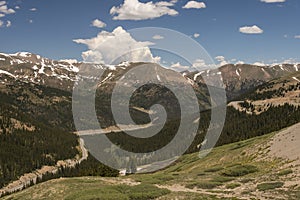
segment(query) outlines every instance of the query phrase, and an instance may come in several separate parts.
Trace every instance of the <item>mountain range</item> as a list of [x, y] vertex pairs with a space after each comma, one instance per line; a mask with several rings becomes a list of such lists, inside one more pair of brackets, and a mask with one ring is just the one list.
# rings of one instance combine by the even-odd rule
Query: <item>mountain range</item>
[[[8, 54], [0, 53], [1, 76], [8, 76], [26, 82], [30, 82], [55, 88], [71, 91], [73, 87], [72, 86], [76, 80], [76, 75], [79, 71], [85, 69], [79, 69], [82, 63], [75, 60], [65, 60], [57, 61], [42, 57], [38, 55], [26, 52], [20, 52], [13, 54]], [[300, 64], [277, 64], [269, 66], [263, 66], [244, 64], [227, 64], [217, 69], [188, 72], [190, 71], [181, 72], [193, 85], [201, 83], [205, 83], [202, 77], [204, 76], [213, 78], [221, 75], [226, 88], [227, 94], [230, 99], [248, 91], [250, 89], [273, 79], [287, 75], [296, 72], [300, 71]], [[122, 74], [136, 66], [137, 64], [125, 62], [115, 66], [98, 65], [98, 67], [109, 70], [104, 78], [103, 76], [103, 82], [118, 79]], [[2, 84], [6, 80], [2, 78]]]
[[[100, 101], [95, 105], [97, 116], [102, 128], [111, 128], [116, 126], [111, 109], [111, 96], [116, 83], [138, 66], [147, 65], [153, 66], [156, 70], [144, 72], [162, 84], [166, 79], [173, 87], [182, 88], [187, 87], [178, 80], [178, 74], [187, 84], [193, 88], [198, 99], [201, 115], [201, 119], [198, 132], [193, 143], [186, 153], [193, 153], [198, 151], [208, 130], [211, 114], [210, 109], [212, 105], [206, 81], [221, 78], [224, 84], [228, 102], [225, 125], [217, 145], [219, 146], [247, 139], [275, 131], [299, 122], [300, 116], [299, 102], [300, 92], [300, 64], [278, 64], [270, 66], [262, 66], [243, 64], [228, 64], [216, 69], [197, 71], [185, 71], [178, 73], [153, 63], [136, 63], [124, 62], [117, 65], [90, 64], [69, 60], [54, 61], [32, 53], [21, 52], [14, 54], [8, 54], [0, 53], [0, 140], [2, 147], [0, 154], [0, 187], [4, 186], [24, 173], [28, 173], [45, 165], [55, 165], [58, 161], [76, 157], [80, 152], [78, 137], [73, 133], [76, 131], [72, 113], [72, 91], [76, 82], [84, 79], [95, 80], [100, 77], [91, 75], [87, 77], [80, 76], [80, 72], [87, 70], [87, 66], [104, 71], [96, 89], [96, 96]], [[134, 121], [138, 124], [145, 124], [150, 123], [151, 106], [155, 104], [162, 104], [168, 112], [168, 123], [166, 128], [162, 130], [160, 139], [145, 143], [138, 140], [134, 140], [126, 144], [127, 138], [123, 136], [121, 132], [111, 132], [108, 136], [114, 143], [125, 149], [133, 149], [132, 145], [137, 145], [135, 151], [153, 148], [153, 143], [159, 147], [168, 143], [173, 136], [172, 130], [176, 130], [180, 109], [178, 102], [171, 91], [158, 84], [149, 84], [136, 89], [130, 100], [130, 113]], [[102, 165], [89, 155], [87, 161], [82, 163], [75, 171], [68, 171], [60, 172], [60, 176], [109, 175], [116, 174]], [[129, 78], [127, 86], [135, 86], [136, 82]], [[58, 177], [50, 174], [45, 180]], [[126, 119], [123, 125], [128, 125]], [[138, 159], [137, 163], [144, 163]], [[82, 170], [83, 166], [89, 170]]]

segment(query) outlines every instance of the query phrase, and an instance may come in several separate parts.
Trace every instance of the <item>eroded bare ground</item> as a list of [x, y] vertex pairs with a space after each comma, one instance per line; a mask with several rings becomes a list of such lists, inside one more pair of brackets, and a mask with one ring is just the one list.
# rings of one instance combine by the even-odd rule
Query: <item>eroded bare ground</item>
[[281, 131], [277, 134], [267, 143], [267, 147], [264, 152], [268, 156], [261, 159], [276, 158], [280, 158], [284, 160], [282, 166], [279, 168], [283, 171], [287, 171], [285, 173], [292, 172], [286, 175], [285, 182], [285, 187], [290, 188], [295, 188], [300, 186], [300, 123], [295, 125]]
[[[250, 156], [253, 156], [254, 160], [259, 162], [262, 161], [267, 161], [274, 164], [273, 169], [268, 173], [260, 177], [257, 177], [257, 185], [251, 183], [245, 184], [243, 188], [237, 188], [236, 192], [240, 192], [246, 188], [253, 195], [258, 199], [299, 199], [300, 173], [300, 147], [299, 149], [300, 141], [300, 123], [297, 124], [285, 129], [278, 132], [272, 137], [264, 143], [258, 144], [252, 149], [252, 152], [248, 152]], [[257, 189], [258, 183], [263, 184], [267, 187], [273, 184], [283, 184], [277, 188], [267, 190], [263, 191], [255, 190], [255, 185]]]
[[120, 185], [125, 184], [123, 185], [134, 186], [139, 185], [142, 183], [137, 181], [136, 181], [130, 178], [120, 178], [116, 177], [118, 178], [100, 178], [98, 179], [104, 182], [116, 185]]
[[299, 199], [300, 173], [300, 123], [278, 132], [268, 139], [253, 145], [253, 147], [247, 149], [244, 155], [252, 159], [252, 162], [268, 162], [270, 170], [265, 173], [258, 176], [254, 176], [247, 181], [247, 180], [240, 178], [226, 184], [231, 185], [236, 188], [229, 189], [228, 187], [222, 186], [210, 190], [195, 188], [188, 188], [181, 184], [155, 185], [158, 187], [167, 189], [173, 192], [194, 193], [201, 195], [212, 195], [218, 198], [259, 199]]

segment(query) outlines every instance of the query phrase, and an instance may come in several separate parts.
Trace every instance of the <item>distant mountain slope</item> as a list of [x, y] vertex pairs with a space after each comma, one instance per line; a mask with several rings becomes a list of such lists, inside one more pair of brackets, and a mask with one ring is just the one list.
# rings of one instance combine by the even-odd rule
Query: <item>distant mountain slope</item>
[[[15, 54], [8, 54], [0, 53], [0, 76], [3, 75], [9, 76], [22, 81], [31, 82], [47, 86], [61, 89], [71, 91], [77, 74], [81, 67], [82, 63], [68, 60], [57, 61], [41, 57], [41, 56], [26, 52], [20, 52]], [[296, 72], [300, 70], [300, 64], [279, 64], [271, 66], [262, 66], [243, 64], [228, 64], [221, 67], [217, 70], [212, 69], [210, 70], [191, 72], [184, 72], [183, 74], [199, 93], [198, 86], [202, 90], [201, 84], [205, 84], [203, 80], [202, 76], [212, 80], [217, 78], [221, 75], [226, 88], [227, 95], [229, 99], [233, 99], [255, 87], [273, 79], [287, 75]], [[97, 65], [98, 67], [109, 70], [102, 79], [107, 83], [120, 78], [125, 73], [133, 67], [141, 63], [132, 63], [124, 62], [119, 65], [113, 66]], [[5, 80], [0, 77], [0, 81], [4, 84]]]
[[231, 99], [238, 98], [238, 96], [262, 84], [274, 79], [290, 74], [300, 71], [300, 64], [284, 64], [269, 66], [260, 66], [245, 64], [228, 64], [221, 67], [217, 70], [208, 70], [197, 72], [188, 73], [185, 75], [197, 83], [204, 83], [202, 76], [204, 76], [208, 79], [212, 79], [217, 77], [221, 75], [226, 88], [228, 98]]
[[278, 103], [287, 102], [291, 104], [299, 105], [300, 101], [299, 97], [300, 83], [300, 70], [299, 72], [295, 72], [288, 75], [279, 77], [262, 85], [258, 87], [255, 91], [248, 95], [245, 95], [245, 98], [255, 101], [262, 100], [272, 99], [276, 99], [281, 98], [282, 100], [281, 102], [279, 101]]
[[250, 114], [253, 113], [258, 114], [263, 112], [267, 110], [272, 106], [278, 106], [286, 104], [297, 106], [300, 106], [300, 71], [284, 76], [280, 77], [270, 81], [258, 87], [254, 90], [245, 94], [241, 97], [241, 101], [232, 102], [229, 104], [237, 109], [245, 111]]
[[[41, 56], [25, 52], [21, 52], [14, 54], [0, 54], [0, 70], [1, 68], [0, 74], [4, 74], [8, 75], [8, 73], [14, 78], [22, 81], [40, 84], [50, 87], [58, 88], [67, 90], [71, 90], [73, 86], [73, 82], [79, 69], [78, 70], [79, 63], [71, 63], [64, 61], [56, 61], [49, 59], [41, 57]], [[6, 82], [2, 79], [2, 83]]]

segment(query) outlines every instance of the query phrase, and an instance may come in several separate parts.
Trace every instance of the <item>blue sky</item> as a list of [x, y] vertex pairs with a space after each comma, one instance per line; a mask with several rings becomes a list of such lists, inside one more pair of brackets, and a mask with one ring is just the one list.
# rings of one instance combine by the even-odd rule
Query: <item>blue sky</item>
[[[87, 51], [89, 47], [72, 41], [79, 38], [86, 39], [96, 37], [99, 32], [104, 31], [111, 32], [119, 26], [126, 30], [142, 27], [163, 27], [178, 31], [192, 37], [197, 32], [200, 36], [194, 39], [202, 45], [212, 57], [223, 56], [223, 61], [230, 62], [243, 61], [247, 63], [262, 62], [268, 63], [275, 62], [281, 62], [290, 58], [300, 61], [300, 4], [299, 0], [198, 0], [200, 8], [183, 9], [189, 0], [182, 0], [174, 1], [166, 0], [166, 6], [156, 6], [163, 1], [153, 1], [152, 5], [159, 9], [165, 9], [157, 16], [150, 10], [133, 15], [131, 10], [124, 5], [124, 0], [15, 0], [0, 1], [0, 11], [4, 16], [0, 17], [0, 52], [10, 53], [25, 51], [36, 53], [49, 58], [56, 59], [74, 58], [80, 60], [82, 52]], [[98, 19], [107, 25], [101, 28], [91, 26], [94, 19]], [[148, 0], [139, 0], [140, 4], [147, 4]], [[267, 3], [261, 1], [280, 1], [276, 3]], [[114, 5], [116, 9], [114, 14], [110, 12]], [[128, 5], [135, 1], [127, 0]], [[13, 8], [14, 12], [8, 11]]]

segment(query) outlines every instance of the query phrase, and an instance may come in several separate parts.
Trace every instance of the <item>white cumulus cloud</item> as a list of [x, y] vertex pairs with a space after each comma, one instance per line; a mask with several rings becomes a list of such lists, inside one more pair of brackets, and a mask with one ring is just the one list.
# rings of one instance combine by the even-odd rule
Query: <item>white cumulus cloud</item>
[[268, 3], [282, 3], [287, 1], [285, 0], [261, 0], [261, 2]]
[[225, 57], [223, 56], [216, 56], [215, 59], [220, 62], [225, 60]]
[[208, 66], [207, 65], [204, 60], [200, 59], [196, 59], [193, 64], [192, 67], [199, 69], [200, 68]]
[[219, 63], [219, 66], [222, 66], [228, 64], [228, 62], [225, 58], [224, 56], [217, 56], [216, 58], [215, 56], [215, 61], [216, 59]]
[[294, 38], [296, 39], [300, 39], [300, 35], [295, 35]]
[[174, 70], [178, 71], [182, 71], [187, 70], [191, 67], [189, 66], [185, 66], [183, 65], [179, 62], [173, 64], [169, 67], [172, 68]]
[[6, 27], [11, 27], [12, 24], [11, 21], [8, 20], [6, 24]]
[[154, 35], [152, 38], [156, 40], [160, 40], [165, 38], [164, 37], [160, 35]]
[[206, 4], [204, 2], [190, 1], [186, 3], [182, 8], [186, 9], [190, 9], [192, 8], [197, 9], [206, 8]]
[[195, 37], [193, 38], [197, 38], [201, 35], [199, 33], [195, 33], [193, 36]]
[[238, 61], [234, 64], [245, 64], [245, 62], [243, 61]]
[[12, 14], [15, 13], [15, 10], [14, 10], [10, 8], [8, 8], [6, 1], [0, 1], [0, 14], [4, 15], [8, 14]]
[[76, 59], [62, 59], [59, 61], [69, 63], [71, 64], [78, 63], [78, 60]]
[[171, 2], [162, 1], [153, 3], [152, 1], [143, 3], [138, 0], [124, 0], [124, 3], [119, 6], [113, 6], [110, 11], [110, 14], [114, 16], [113, 19], [116, 20], [141, 20], [152, 19], [167, 15], [173, 16], [178, 15], [178, 12], [170, 7], [175, 6], [173, 5], [177, 2], [175, 1], [169, 1]]
[[36, 9], [38, 8], [31, 8], [30, 11], [34, 11], [33, 12], [38, 10]]
[[111, 32], [101, 31], [96, 37], [89, 39], [78, 39], [74, 40], [75, 43], [88, 45], [87, 46], [89, 50], [82, 53], [83, 60], [86, 62], [100, 63], [111, 64], [120, 62], [124, 61], [135, 62], [159, 62], [161, 58], [153, 56], [149, 47], [153, 43], [146, 41], [137, 41], [125, 30], [120, 26], [116, 28]]
[[103, 28], [106, 27], [106, 23], [105, 23], [102, 21], [98, 19], [96, 19], [92, 22], [92, 26], [99, 28]]
[[266, 66], [267, 65], [263, 62], [254, 62], [253, 65], [264, 67], [262, 66]]
[[248, 34], [262, 34], [263, 32], [263, 30], [259, 27], [256, 25], [252, 25], [254, 26], [248, 26], [240, 27], [239, 30], [241, 33]]

